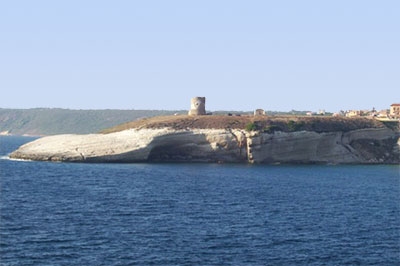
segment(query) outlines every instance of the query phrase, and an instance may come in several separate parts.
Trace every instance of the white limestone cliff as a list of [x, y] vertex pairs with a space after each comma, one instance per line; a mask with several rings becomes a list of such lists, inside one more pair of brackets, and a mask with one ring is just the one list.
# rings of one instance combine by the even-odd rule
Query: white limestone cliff
[[[276, 132], [273, 134], [254, 134], [249, 139], [249, 157], [252, 162], [259, 163], [275, 163], [277, 162], [288, 163], [372, 163], [383, 162], [392, 160], [396, 161], [396, 155], [390, 152], [386, 154], [382, 154], [382, 150], [388, 149], [385, 145], [389, 146], [389, 150], [398, 145], [396, 141], [397, 137], [395, 132], [387, 128], [372, 128], [370, 129], [364, 129], [347, 132], [325, 132], [319, 133], [312, 131], [284, 132]], [[359, 141], [363, 141], [363, 145], [356, 145]], [[372, 154], [367, 154], [367, 152], [372, 150]], [[374, 147], [378, 145], [381, 147]]]
[[324, 132], [320, 133], [313, 131], [284, 132], [278, 131], [273, 133], [249, 132], [237, 129], [194, 129], [178, 130], [167, 128], [159, 129], [131, 129], [114, 133], [104, 134], [74, 135], [60, 135], [44, 137], [24, 145], [10, 155], [11, 158], [51, 161], [100, 162], [238, 162], [263, 163], [399, 163], [399, 133], [388, 128], [370, 128], [344, 132]]

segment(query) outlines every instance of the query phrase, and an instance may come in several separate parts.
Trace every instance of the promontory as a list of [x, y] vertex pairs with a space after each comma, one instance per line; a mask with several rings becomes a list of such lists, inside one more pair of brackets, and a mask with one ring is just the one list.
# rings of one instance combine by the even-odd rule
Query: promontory
[[283, 163], [328, 164], [400, 164], [399, 122], [382, 122], [375, 119], [364, 118], [288, 116], [206, 115], [196, 116], [184, 115], [147, 118], [131, 122], [93, 134], [78, 135], [74, 134], [46, 136], [25, 144], [11, 154], [10, 158], [47, 161], [86, 162], [200, 162], [223, 163], [249, 163], [270, 164]]

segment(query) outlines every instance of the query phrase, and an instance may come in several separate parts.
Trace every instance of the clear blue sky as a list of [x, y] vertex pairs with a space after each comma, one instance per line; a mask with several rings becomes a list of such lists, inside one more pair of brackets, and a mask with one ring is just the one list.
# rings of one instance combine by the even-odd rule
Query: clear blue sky
[[98, 0], [5, 0], [0, 2], [0, 108], [56, 107], [78, 109], [189, 109], [191, 96], [207, 96], [206, 110], [252, 110], [258, 108], [281, 111], [323, 109], [334, 112], [343, 109], [387, 109], [392, 103], [400, 102], [400, 0], [301, 0], [244, 0], [240, 1], [228, 0], [158, 0], [133, 1], [127, 0], [104, 1]]

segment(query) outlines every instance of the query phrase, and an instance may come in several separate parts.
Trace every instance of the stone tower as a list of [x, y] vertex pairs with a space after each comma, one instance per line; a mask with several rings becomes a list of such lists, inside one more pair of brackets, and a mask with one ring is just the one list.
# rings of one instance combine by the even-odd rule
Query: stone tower
[[191, 109], [190, 109], [188, 114], [191, 115], [206, 115], [205, 106], [205, 97], [195, 97], [191, 99]]

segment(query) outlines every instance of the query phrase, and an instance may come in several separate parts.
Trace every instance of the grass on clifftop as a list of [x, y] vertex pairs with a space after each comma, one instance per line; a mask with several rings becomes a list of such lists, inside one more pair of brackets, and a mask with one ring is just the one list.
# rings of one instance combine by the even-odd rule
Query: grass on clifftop
[[363, 118], [329, 117], [318, 116], [313, 117], [301, 116], [252, 116], [248, 115], [238, 116], [216, 115], [198, 116], [178, 115], [176, 116], [161, 116], [143, 119], [126, 123], [110, 128], [104, 130], [100, 132], [105, 134], [110, 133], [117, 132], [129, 129], [152, 128], [164, 128], [166, 127], [178, 130], [187, 129], [224, 129], [228, 128], [235, 129], [241, 129], [249, 131], [259, 131], [271, 133], [277, 131], [289, 132], [306, 130], [307, 131], [325, 132], [336, 131], [347, 131], [365, 128], [381, 128], [386, 126], [381, 122], [373, 119]]

